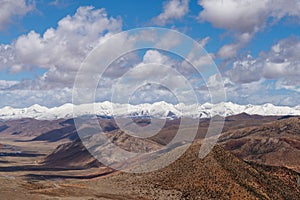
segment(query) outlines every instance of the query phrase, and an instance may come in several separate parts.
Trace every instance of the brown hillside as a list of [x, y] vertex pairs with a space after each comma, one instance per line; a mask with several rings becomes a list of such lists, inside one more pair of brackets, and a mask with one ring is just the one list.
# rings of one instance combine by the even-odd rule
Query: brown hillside
[[253, 161], [266, 164], [266, 165], [279, 166], [284, 166], [294, 170], [300, 172], [300, 119], [296, 117], [291, 118], [275, 121], [261, 126], [239, 129], [240, 130], [229, 131], [225, 133], [221, 136], [219, 141], [223, 145], [225, 149], [229, 150], [239, 157], [249, 161]]
[[267, 167], [250, 163], [247, 163], [231, 154], [230, 152], [226, 151], [221, 146], [216, 146], [208, 156], [203, 159], [198, 159], [199, 144], [192, 146], [182, 157], [167, 167], [158, 171], [145, 174], [126, 174], [122, 173], [116, 176], [110, 178], [115, 182], [130, 188], [130, 190], [137, 191], [152, 199], [300, 199], [300, 193], [296, 183], [296, 173], [285, 168], [273, 167]]

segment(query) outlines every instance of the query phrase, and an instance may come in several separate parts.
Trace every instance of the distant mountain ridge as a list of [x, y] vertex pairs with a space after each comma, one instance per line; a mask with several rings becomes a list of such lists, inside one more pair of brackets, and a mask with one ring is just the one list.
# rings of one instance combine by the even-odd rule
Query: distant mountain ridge
[[252, 115], [273, 116], [300, 115], [300, 106], [291, 107], [285, 106], [276, 106], [272, 104], [254, 105], [249, 104], [247, 105], [239, 105], [231, 102], [227, 102], [216, 104], [206, 103], [202, 104], [186, 105], [181, 103], [176, 105], [164, 102], [158, 102], [150, 104], [146, 103], [137, 105], [112, 103], [107, 101], [105, 102], [90, 104], [75, 105], [68, 103], [58, 107], [49, 108], [36, 104], [26, 108], [14, 108], [7, 106], [0, 109], [0, 118], [5, 120], [10, 119], [30, 118], [39, 119], [58, 119], [63, 118], [67, 119], [80, 116], [97, 114], [96, 115], [104, 117], [144, 117], [167, 118], [178, 118], [184, 116], [194, 118], [207, 118], [218, 115], [223, 116], [229, 116], [244, 113]]

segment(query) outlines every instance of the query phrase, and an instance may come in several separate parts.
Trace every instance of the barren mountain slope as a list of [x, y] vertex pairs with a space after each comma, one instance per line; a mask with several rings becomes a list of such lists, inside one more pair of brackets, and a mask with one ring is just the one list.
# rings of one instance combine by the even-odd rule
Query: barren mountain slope
[[223, 145], [225, 149], [229, 150], [236, 155], [241, 158], [245, 160], [258, 162], [259, 163], [263, 163], [267, 165], [278, 166], [285, 166], [296, 171], [300, 172], [300, 119], [296, 117], [279, 120], [260, 126], [253, 127], [240, 129], [239, 130], [229, 131], [225, 133], [220, 137], [219, 142]]
[[62, 119], [56, 120], [38, 120], [30, 118], [25, 118], [23, 119], [9, 120], [2, 122], [0, 122], [0, 133], [3, 137], [3, 135], [9, 136], [10, 135], [14, 135], [19, 138], [22, 137], [35, 137], [47, 132], [62, 128], [63, 127], [62, 122], [66, 120]]
[[214, 147], [208, 156], [203, 159], [198, 158], [199, 143], [191, 147], [182, 157], [167, 167], [155, 172], [143, 174], [127, 174], [123, 173], [107, 178], [116, 183], [120, 187], [127, 187], [129, 193], [143, 194], [151, 199], [300, 199], [300, 192], [296, 182], [297, 173], [282, 167], [268, 167], [245, 162], [219, 146]]

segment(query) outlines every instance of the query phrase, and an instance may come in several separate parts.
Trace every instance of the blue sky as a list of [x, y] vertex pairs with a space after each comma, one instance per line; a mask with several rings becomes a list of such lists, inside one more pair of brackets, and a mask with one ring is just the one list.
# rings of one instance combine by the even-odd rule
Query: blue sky
[[[300, 49], [300, 1], [292, 0], [286, 3], [280, 0], [257, 0], [249, 1], [227, 0], [160, 0], [144, 1], [136, 0], [126, 1], [118, 0], [84, 1], [58, 0], [54, 1], [38, 0], [15, 0], [0, 3], [0, 36], [0, 106], [26, 107], [36, 103], [50, 107], [72, 102], [72, 89], [75, 77], [81, 62], [88, 54], [90, 50], [106, 38], [120, 32], [136, 28], [150, 27], [162, 27], [176, 30], [200, 42], [217, 65], [221, 73], [224, 83], [228, 101], [240, 104], [257, 104], [272, 103], [278, 105], [296, 106], [300, 104], [300, 57], [299, 53]], [[137, 65], [151, 58], [158, 62], [163, 60], [164, 64], [176, 65], [176, 69], [187, 77], [198, 77], [192, 72], [186, 72], [180, 62], [173, 57], [165, 58], [166, 53], [150, 50], [127, 56], [126, 61], [133, 66]], [[113, 80], [110, 75], [101, 89], [98, 101], [110, 100], [110, 90]], [[159, 100], [173, 101], [159, 89], [154, 87], [152, 98], [148, 96], [147, 101], [151, 102]], [[210, 101], [206, 91], [199, 91], [200, 102]], [[110, 73], [115, 74], [125, 69], [119, 66]], [[192, 78], [194, 89], [201, 87], [195, 84]], [[141, 96], [146, 96], [140, 92], [136, 92]], [[156, 98], [161, 94], [162, 98]]]

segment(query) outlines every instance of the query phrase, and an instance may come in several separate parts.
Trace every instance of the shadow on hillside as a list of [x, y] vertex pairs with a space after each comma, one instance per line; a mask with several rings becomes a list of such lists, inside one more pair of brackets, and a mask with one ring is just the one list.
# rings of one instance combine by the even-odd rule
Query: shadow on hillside
[[45, 156], [46, 154], [29, 153], [18, 152], [0, 152], [0, 157], [34, 157]]
[[9, 172], [26, 171], [64, 171], [79, 170], [83, 170], [87, 168], [70, 167], [66, 168], [58, 167], [59, 168], [51, 167], [38, 166], [32, 165], [25, 165], [21, 166], [6, 166], [0, 167], [0, 172]]
[[76, 176], [68, 175], [49, 175], [43, 174], [45, 175], [30, 174], [26, 175], [27, 178], [31, 180], [41, 180], [58, 179], [91, 179], [105, 176], [110, 174], [114, 172], [115, 171], [107, 171], [109, 172], [104, 172], [99, 174], [85, 175]]

